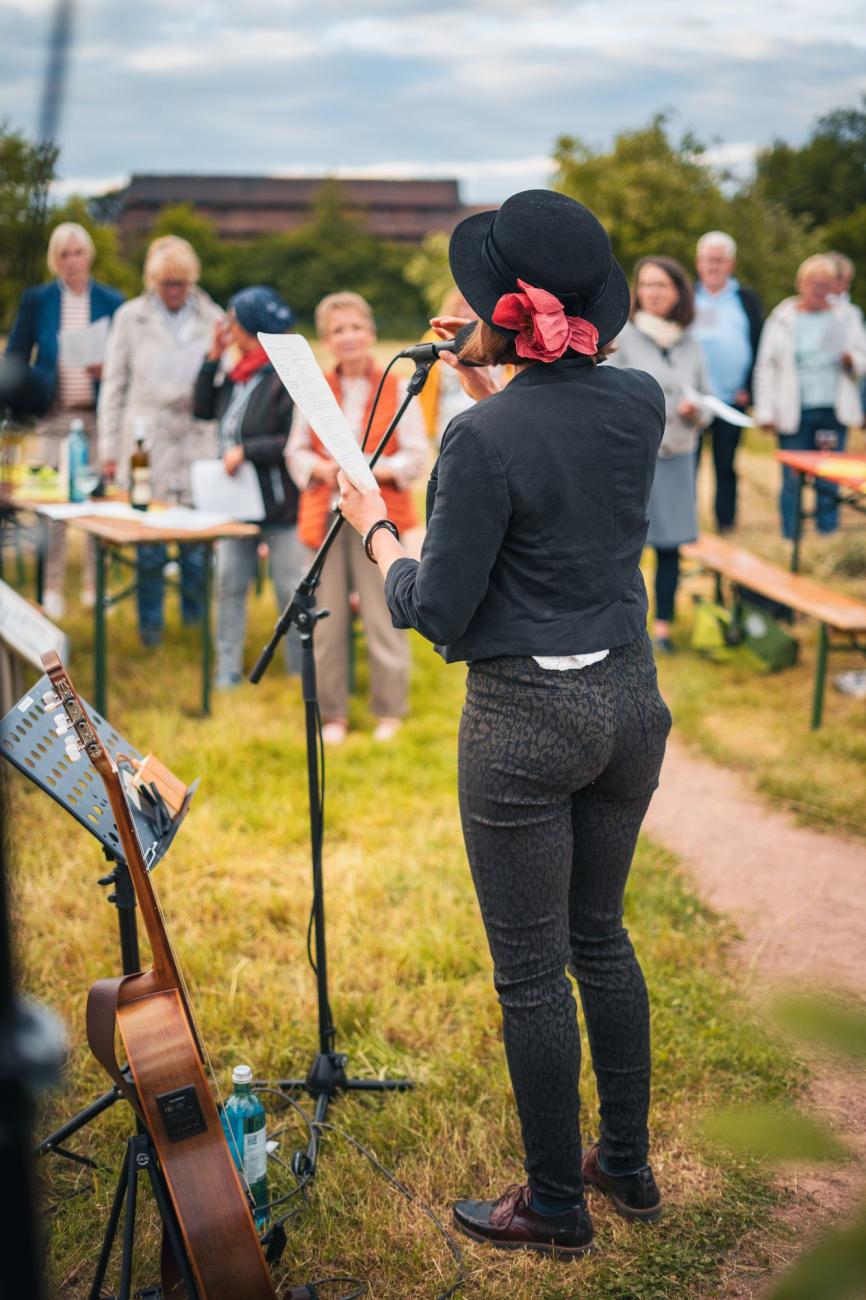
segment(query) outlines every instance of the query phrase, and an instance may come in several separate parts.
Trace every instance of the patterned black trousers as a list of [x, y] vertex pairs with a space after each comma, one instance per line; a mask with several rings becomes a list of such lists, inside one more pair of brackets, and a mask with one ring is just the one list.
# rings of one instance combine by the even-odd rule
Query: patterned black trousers
[[501, 657], [471, 664], [459, 740], [459, 796], [465, 844], [494, 965], [494, 979], [502, 1009], [505, 1050], [522, 1129], [530, 1186], [541, 1198], [555, 1203], [581, 1196], [579, 1102], [580, 1040], [568, 967], [578, 984], [600, 1099], [601, 1158], [609, 1172], [629, 1172], [647, 1163], [650, 1078], [649, 1008], [645, 983], [622, 919], [624, 891], [640, 826], [657, 784], [671, 717], [659, 693], [649, 639], [645, 636], [581, 670], [547, 671], [527, 657]]

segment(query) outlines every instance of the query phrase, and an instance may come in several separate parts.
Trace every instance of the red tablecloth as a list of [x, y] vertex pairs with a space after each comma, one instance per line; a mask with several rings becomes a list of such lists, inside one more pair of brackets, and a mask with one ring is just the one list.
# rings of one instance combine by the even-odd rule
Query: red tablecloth
[[866, 455], [854, 453], [841, 453], [810, 451], [780, 451], [775, 454], [780, 462], [799, 472], [812, 477], [821, 478], [860, 491], [866, 491]]

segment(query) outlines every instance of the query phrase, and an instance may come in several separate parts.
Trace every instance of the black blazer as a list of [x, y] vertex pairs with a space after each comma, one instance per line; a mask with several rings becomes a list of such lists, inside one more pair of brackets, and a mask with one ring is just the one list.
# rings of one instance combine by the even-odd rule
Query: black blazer
[[400, 559], [390, 569], [384, 589], [395, 627], [413, 627], [439, 647], [448, 661], [511, 655], [562, 655], [594, 652], [628, 643], [646, 633], [647, 599], [639, 564], [647, 530], [647, 504], [665, 422], [664, 396], [657, 382], [642, 371], [593, 365], [590, 359], [572, 355], [550, 364], [535, 364], [520, 372], [501, 393], [458, 415], [448, 426], [428, 488], [428, 528], [420, 560]]
[[[241, 419], [240, 436], [245, 458], [256, 468], [265, 508], [264, 525], [290, 525], [296, 523], [298, 507], [298, 490], [288, 473], [284, 458], [284, 453], [292, 421], [294, 402], [270, 364], [263, 368], [263, 378], [250, 395]], [[201, 420], [220, 419], [227, 409], [234, 386], [226, 375], [220, 384], [216, 383], [218, 362], [205, 360], [196, 379], [193, 402], [193, 414]]]

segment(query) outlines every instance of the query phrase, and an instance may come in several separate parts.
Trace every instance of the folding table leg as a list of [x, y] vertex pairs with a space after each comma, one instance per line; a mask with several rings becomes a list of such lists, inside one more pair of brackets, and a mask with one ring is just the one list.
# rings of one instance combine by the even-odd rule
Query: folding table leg
[[815, 675], [811, 727], [814, 731], [821, 727], [823, 711], [828, 643], [827, 626], [822, 622], [819, 627], [819, 634]]

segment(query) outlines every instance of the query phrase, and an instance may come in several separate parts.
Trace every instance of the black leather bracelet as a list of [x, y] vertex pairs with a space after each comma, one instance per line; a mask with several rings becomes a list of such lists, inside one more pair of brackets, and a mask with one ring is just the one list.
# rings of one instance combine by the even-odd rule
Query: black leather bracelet
[[400, 538], [399, 530], [392, 520], [384, 518], [375, 522], [367, 532], [364, 538], [363, 543], [366, 555], [371, 562], [376, 563], [376, 560], [372, 550], [372, 539], [377, 531], [384, 528], [390, 532], [398, 542]]

